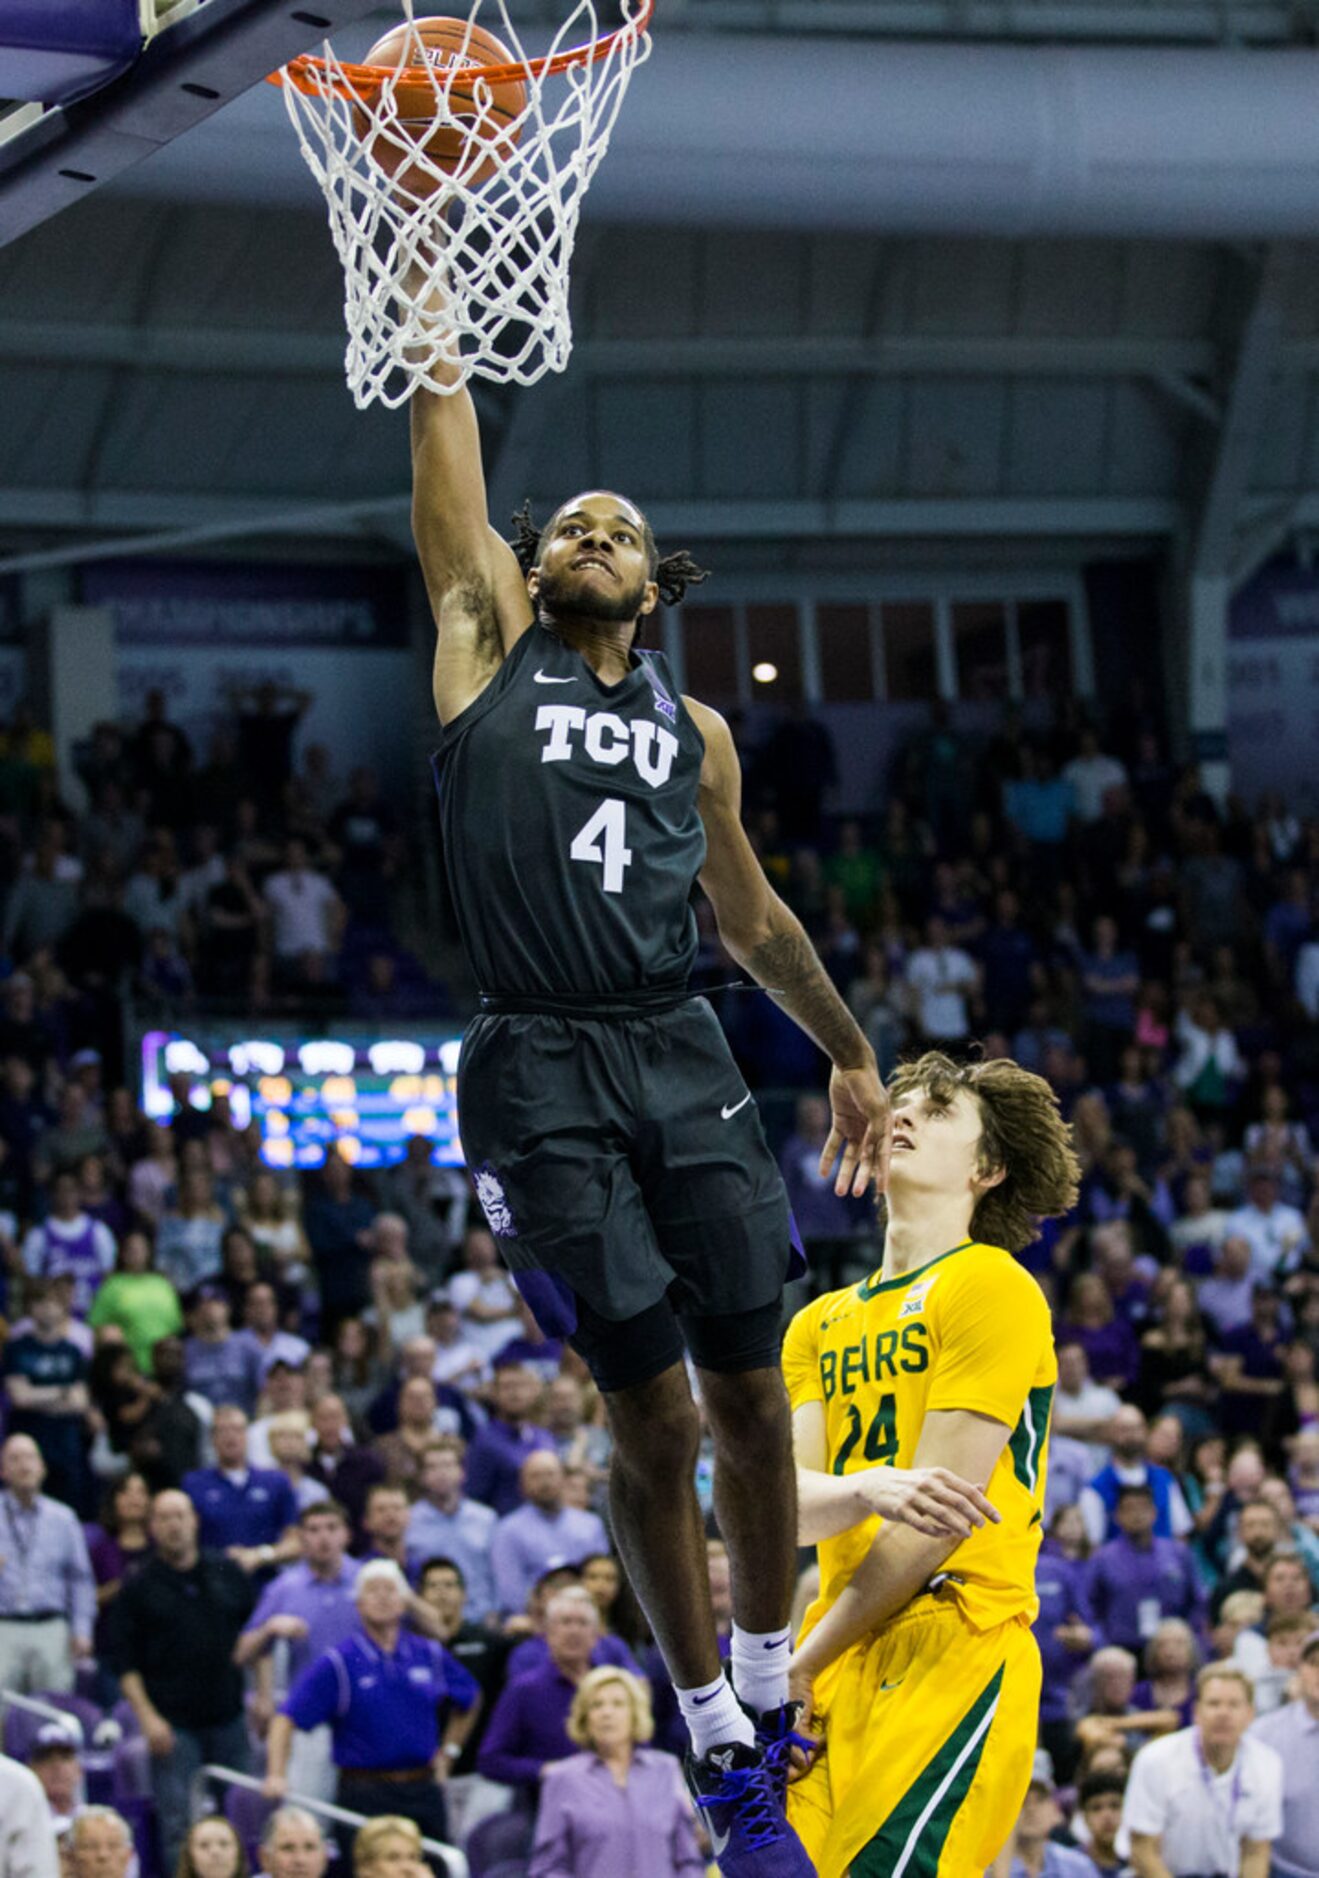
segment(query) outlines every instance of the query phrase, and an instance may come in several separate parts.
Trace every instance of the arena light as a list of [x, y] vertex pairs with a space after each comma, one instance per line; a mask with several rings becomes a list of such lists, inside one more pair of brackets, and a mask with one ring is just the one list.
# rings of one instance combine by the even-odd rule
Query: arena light
[[306, 1075], [351, 1076], [355, 1066], [356, 1054], [351, 1044], [328, 1039], [320, 1039], [303, 1044], [298, 1050], [298, 1061], [302, 1070]]
[[768, 685], [776, 681], [779, 675], [777, 666], [770, 661], [760, 661], [752, 669], [752, 677], [755, 682]]
[[387, 1040], [371, 1045], [367, 1056], [373, 1073], [380, 1076], [405, 1075], [421, 1075], [425, 1061], [425, 1048], [421, 1044], [406, 1040]]
[[190, 1039], [178, 1038], [168, 1043], [164, 1052], [166, 1074], [207, 1075], [210, 1065], [203, 1051]]
[[285, 1050], [279, 1045], [269, 1041], [251, 1040], [238, 1043], [231, 1047], [228, 1053], [230, 1067], [235, 1076], [245, 1076], [254, 1073], [261, 1076], [277, 1076], [282, 1072], [285, 1062]]

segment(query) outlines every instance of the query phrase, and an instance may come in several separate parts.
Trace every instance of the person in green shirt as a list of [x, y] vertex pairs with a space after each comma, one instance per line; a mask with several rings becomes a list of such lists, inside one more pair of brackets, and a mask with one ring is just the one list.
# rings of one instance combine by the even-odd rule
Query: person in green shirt
[[120, 1328], [144, 1376], [153, 1374], [152, 1351], [157, 1340], [181, 1332], [183, 1319], [179, 1297], [171, 1281], [152, 1269], [153, 1249], [149, 1236], [138, 1228], [125, 1233], [119, 1248], [115, 1270], [98, 1288], [88, 1320], [94, 1330], [110, 1325]]
[[884, 870], [878, 854], [867, 845], [860, 821], [848, 819], [839, 827], [837, 849], [825, 862], [825, 876], [827, 883], [842, 888], [848, 917], [864, 930], [873, 922], [878, 901], [885, 884]]

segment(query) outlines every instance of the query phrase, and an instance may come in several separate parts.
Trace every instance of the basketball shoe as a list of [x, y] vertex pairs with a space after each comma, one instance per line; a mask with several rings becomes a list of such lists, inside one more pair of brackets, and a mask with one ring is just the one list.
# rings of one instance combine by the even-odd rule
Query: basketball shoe
[[794, 1755], [801, 1757], [797, 1763], [807, 1768], [819, 1752], [821, 1743], [796, 1731], [803, 1705], [796, 1701], [789, 1701], [770, 1711], [751, 1716], [756, 1732], [756, 1745], [763, 1753], [774, 1784], [780, 1807], [784, 1806], [789, 1774], [794, 1763]]
[[[785, 1816], [787, 1749], [781, 1739], [770, 1747], [737, 1743], [712, 1749], [701, 1761], [687, 1756], [686, 1773], [695, 1804], [703, 1816], [710, 1835], [713, 1853], [723, 1878], [816, 1878], [815, 1868]], [[778, 1759], [770, 1760], [775, 1751], [782, 1754], [783, 1770], [780, 1776]]]

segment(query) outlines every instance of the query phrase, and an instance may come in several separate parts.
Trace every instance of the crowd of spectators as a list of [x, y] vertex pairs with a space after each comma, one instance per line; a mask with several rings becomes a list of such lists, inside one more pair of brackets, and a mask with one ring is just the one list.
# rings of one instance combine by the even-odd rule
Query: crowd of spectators
[[169, 715], [162, 692], [148, 692], [142, 721], [132, 728], [101, 721], [77, 749], [73, 776], [61, 788], [52, 742], [20, 712], [0, 738], [0, 947], [13, 969], [5, 982], [3, 1027], [30, 1060], [46, 1032], [65, 1058], [94, 1050], [113, 1059], [121, 1044], [119, 1016], [125, 992], [149, 1008], [172, 1015], [205, 1006], [378, 1014], [445, 1008], [445, 994], [398, 941], [400, 901], [409, 878], [403, 820], [366, 765], [339, 775], [326, 746], [310, 741], [299, 754], [295, 734], [312, 700], [309, 694], [268, 683], [251, 688], [231, 687], [204, 756]]
[[[152, 1802], [166, 1869], [185, 1856], [191, 1776], [209, 1762], [257, 1772], [270, 1795], [333, 1796], [522, 1861], [536, 1878], [700, 1871], [704, 1854], [676, 1779], [683, 1738], [671, 1692], [610, 1549], [604, 1488], [610, 1446], [598, 1396], [571, 1350], [542, 1335], [514, 1289], [463, 1180], [432, 1166], [427, 1139], [372, 1179], [333, 1155], [312, 1175], [270, 1170], [220, 1102], [159, 1127], [140, 1116], [115, 1051], [113, 962], [150, 979], [157, 954], [186, 967], [186, 995], [353, 997], [347, 935], [379, 918], [402, 837], [360, 777], [345, 803], [318, 759], [291, 765], [298, 699], [237, 699], [237, 734], [197, 769], [157, 700], [131, 738], [101, 726], [83, 756], [92, 814], [62, 811], [35, 732], [0, 758], [10, 857], [0, 1004], [0, 1228], [5, 1442], [0, 1452], [0, 1686], [88, 1702], [120, 1728], [108, 1797]], [[1028, 735], [1009, 713], [990, 740], [957, 738], [939, 712], [900, 761], [874, 819], [805, 820], [777, 763], [752, 765], [748, 825], [770, 878], [802, 917], [885, 1068], [926, 1045], [1013, 1056], [1049, 1077], [1072, 1124], [1084, 1175], [1079, 1204], [1024, 1255], [1055, 1309], [1059, 1361], [1037, 1633], [1044, 1659], [1040, 1760], [1003, 1875], [1245, 1873], [1262, 1836], [1282, 1878], [1319, 1875], [1319, 1192], [1319, 832], [1278, 801], [1218, 803], [1139, 726], [1127, 748], [1076, 722]], [[821, 1285], [878, 1262], [874, 1211], [836, 1196], [814, 1169], [828, 1126], [821, 1059], [769, 1000], [729, 993], [717, 1005], [778, 1139], [783, 1173]], [[1190, 1780], [1211, 1797], [1219, 1838], [1190, 1845], [1175, 1799]], [[699, 981], [715, 991], [732, 973], [702, 909]], [[711, 1522], [711, 1588], [728, 1626], [727, 1562]], [[277, 789], [280, 819], [252, 813], [243, 777]], [[127, 921], [138, 935], [131, 958], [100, 941]]]

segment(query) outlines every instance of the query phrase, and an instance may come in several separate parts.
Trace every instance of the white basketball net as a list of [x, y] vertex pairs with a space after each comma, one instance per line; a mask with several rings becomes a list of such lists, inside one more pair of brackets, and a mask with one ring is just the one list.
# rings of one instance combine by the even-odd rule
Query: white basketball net
[[[400, 115], [394, 78], [364, 96], [327, 42], [322, 59], [281, 73], [285, 100], [303, 155], [327, 199], [331, 232], [345, 273], [348, 383], [358, 407], [402, 405], [421, 384], [452, 392], [472, 373], [500, 382], [533, 383], [548, 370], [563, 371], [570, 355], [569, 270], [583, 196], [605, 151], [634, 67], [650, 54], [642, 0], [622, 0], [622, 16], [602, 21], [592, 0], [581, 0], [545, 52], [528, 54], [501, 0], [475, 1], [468, 20], [494, 33], [524, 69], [525, 107], [510, 124], [491, 114], [490, 89], [480, 80], [449, 102], [465, 78], [460, 68], [428, 68], [427, 121], [417, 114], [417, 76], [410, 77], [406, 120]], [[456, 129], [465, 140], [452, 174], [425, 149], [438, 129]], [[602, 56], [550, 73], [549, 60], [575, 47], [595, 48], [616, 32]], [[406, 146], [406, 160], [382, 168], [369, 147], [382, 130], [391, 154]], [[426, 65], [425, 47], [413, 38], [404, 64]], [[459, 370], [449, 384], [432, 376], [440, 361]], [[413, 0], [401, 0], [408, 24], [414, 19]], [[468, 64], [490, 62], [473, 51]]]

